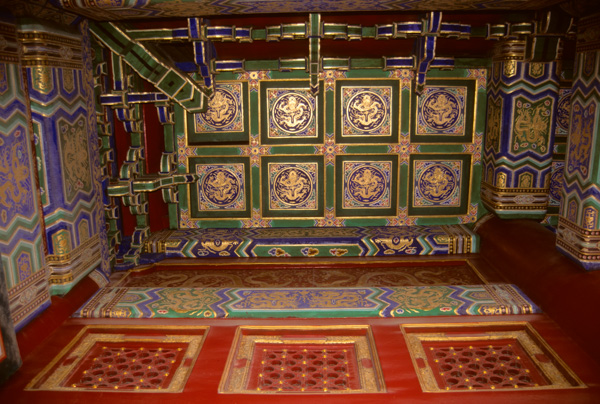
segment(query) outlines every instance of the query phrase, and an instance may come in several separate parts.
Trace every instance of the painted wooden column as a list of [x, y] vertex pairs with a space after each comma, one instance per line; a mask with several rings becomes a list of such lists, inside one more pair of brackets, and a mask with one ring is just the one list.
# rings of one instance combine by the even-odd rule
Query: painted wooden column
[[600, 13], [592, 16], [581, 18], [578, 25], [576, 60], [571, 98], [571, 113], [561, 202], [557, 232], [557, 248], [589, 270], [600, 269], [600, 135], [600, 27]]
[[107, 246], [98, 155], [98, 144], [94, 104], [91, 53], [86, 23], [81, 26], [81, 31], [71, 27], [50, 25], [40, 20], [22, 20], [19, 26], [19, 37], [23, 50], [21, 62], [26, 75], [31, 111], [31, 121], [36, 148], [40, 192], [48, 251], [46, 258], [50, 270], [49, 281], [51, 294], [65, 294], [78, 282], [98, 267], [105, 277], [110, 273], [107, 262]]
[[49, 268], [46, 263], [44, 236], [44, 224], [36, 176], [36, 156], [29, 103], [28, 80], [23, 72], [17, 25], [16, 21], [6, 16], [0, 16], [0, 34], [4, 43], [0, 55], [0, 259], [9, 301], [11, 319], [17, 331], [51, 304], [48, 283]]
[[485, 206], [502, 218], [523, 218], [542, 219], [546, 215], [548, 204], [548, 195], [552, 162], [556, 107], [559, 94], [559, 78], [557, 74], [558, 65], [557, 61], [549, 62], [524, 62], [525, 40], [503, 40], [496, 47], [489, 81], [488, 94], [487, 127], [484, 146], [484, 179], [482, 183], [482, 200]]

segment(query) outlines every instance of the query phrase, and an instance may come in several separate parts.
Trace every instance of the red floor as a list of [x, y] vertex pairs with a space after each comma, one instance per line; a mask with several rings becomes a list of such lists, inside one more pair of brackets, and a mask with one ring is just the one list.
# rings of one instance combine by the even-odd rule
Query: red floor
[[[23, 367], [0, 392], [0, 403], [107, 403], [162, 403], [166, 400], [175, 403], [304, 403], [316, 400], [329, 403], [374, 403], [378, 402], [395, 403], [505, 403], [595, 403], [600, 402], [600, 368], [551, 321], [542, 315], [512, 316], [482, 317], [475, 319], [481, 322], [504, 321], [529, 321], [555, 351], [588, 387], [575, 389], [528, 391], [505, 391], [426, 393], [422, 391], [400, 328], [400, 324], [433, 323], [437, 321], [448, 323], [466, 322], [464, 318], [365, 319], [289, 320], [109, 320], [69, 320], [45, 342], [39, 346], [25, 359]], [[218, 388], [237, 327], [243, 325], [325, 325], [367, 324], [371, 326], [386, 386], [388, 392], [377, 394], [347, 394], [291, 395], [251, 394], [244, 395], [230, 394], [218, 394]], [[71, 393], [40, 391], [23, 391], [24, 387], [45, 367], [47, 363], [69, 343], [84, 324], [111, 324], [177, 325], [200, 325], [211, 326], [194, 368], [183, 392], [175, 394], [167, 393], [162, 394], [102, 392]]]

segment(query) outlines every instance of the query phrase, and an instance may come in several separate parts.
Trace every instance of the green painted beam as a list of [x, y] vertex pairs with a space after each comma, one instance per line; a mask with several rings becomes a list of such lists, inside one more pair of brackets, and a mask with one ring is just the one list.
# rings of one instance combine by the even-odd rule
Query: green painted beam
[[152, 83], [159, 90], [190, 113], [198, 113], [206, 110], [208, 100], [203, 88], [201, 87], [188, 76], [157, 55], [149, 49], [133, 39], [115, 24], [107, 22], [90, 23], [90, 29], [97, 39], [112, 52], [122, 57], [127, 64], [143, 78]]

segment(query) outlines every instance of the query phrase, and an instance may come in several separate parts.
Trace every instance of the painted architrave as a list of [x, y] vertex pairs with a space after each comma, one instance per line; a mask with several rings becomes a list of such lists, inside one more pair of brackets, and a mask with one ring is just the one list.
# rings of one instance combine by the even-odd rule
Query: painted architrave
[[261, 158], [261, 184], [260, 191], [262, 217], [291, 218], [322, 218], [324, 214], [325, 187], [324, 164], [324, 157], [319, 155], [296, 155], [292, 156], [282, 155], [275, 156], [265, 156]]
[[230, 156], [221, 157], [190, 157], [188, 161], [189, 171], [198, 174], [198, 182], [188, 185], [190, 214], [191, 219], [232, 218], [247, 218], [251, 216], [252, 190], [250, 178], [250, 157]]
[[410, 156], [409, 163], [409, 187], [408, 214], [418, 216], [450, 216], [463, 215], [468, 212], [472, 185], [471, 176], [471, 162], [472, 156], [468, 154], [419, 154]]
[[336, 216], [347, 217], [377, 217], [396, 216], [398, 204], [398, 157], [394, 155], [353, 155], [347, 154], [336, 156], [335, 169], [335, 206]]
[[400, 92], [400, 80], [380, 79], [361, 80], [357, 79], [340, 79], [335, 81], [335, 137], [336, 143], [397, 143], [399, 130]]
[[234, 144], [249, 144], [250, 120], [251, 113], [248, 95], [248, 82], [239, 82], [219, 82], [215, 87], [215, 92], [207, 103], [207, 110], [202, 113], [191, 114], [184, 112], [187, 116], [187, 133], [188, 145], [196, 146], [201, 145]]
[[313, 95], [308, 81], [296, 80], [271, 80], [259, 82], [259, 111], [260, 143], [268, 145], [319, 144], [324, 142], [324, 96], [323, 83], [320, 81], [320, 91], [318, 95]]
[[474, 116], [474, 111], [476, 103], [476, 79], [428, 79], [427, 84], [420, 95], [413, 93], [412, 97], [411, 114], [412, 118], [411, 125], [411, 142], [416, 143], [472, 143], [475, 123]]

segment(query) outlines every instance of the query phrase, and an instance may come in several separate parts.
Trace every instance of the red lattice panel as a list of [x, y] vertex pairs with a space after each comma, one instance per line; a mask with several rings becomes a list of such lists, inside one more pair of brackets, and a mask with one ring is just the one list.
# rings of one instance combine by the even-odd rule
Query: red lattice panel
[[544, 378], [517, 340], [510, 340], [483, 341], [423, 342], [423, 347], [440, 389], [447, 390], [475, 390], [531, 388], [548, 385], [548, 381]]
[[337, 344], [333, 345], [307, 344], [256, 344], [251, 366], [251, 372], [247, 388], [252, 390], [290, 393], [297, 392], [320, 392], [346, 390], [356, 390], [361, 388], [360, 378], [358, 372], [355, 349], [353, 344]]
[[180, 364], [183, 358], [187, 344], [183, 343], [164, 343], [160, 344], [146, 343], [134, 347], [121, 343], [96, 343], [88, 352], [86, 356], [70, 378], [62, 385], [66, 387], [86, 389], [119, 390], [160, 390], [168, 387], [173, 377], [174, 372]]

